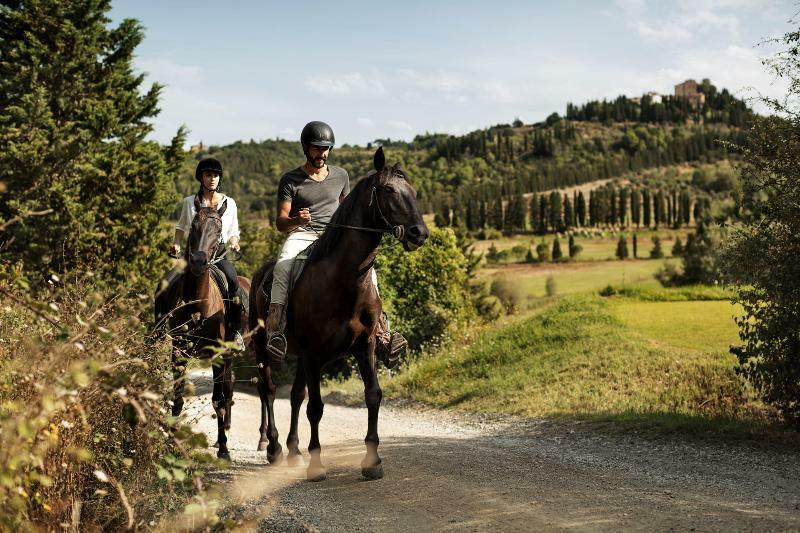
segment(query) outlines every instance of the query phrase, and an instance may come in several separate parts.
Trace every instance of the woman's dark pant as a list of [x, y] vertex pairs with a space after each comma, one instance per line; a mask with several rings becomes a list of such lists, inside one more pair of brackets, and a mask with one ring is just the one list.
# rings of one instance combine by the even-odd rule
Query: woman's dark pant
[[238, 297], [239, 285], [236, 272], [231, 262], [227, 259], [223, 259], [215, 264], [224, 274], [227, 280], [228, 286], [228, 290], [231, 300], [228, 307], [229, 312], [227, 321], [230, 332], [242, 330], [242, 311], [241, 302]]

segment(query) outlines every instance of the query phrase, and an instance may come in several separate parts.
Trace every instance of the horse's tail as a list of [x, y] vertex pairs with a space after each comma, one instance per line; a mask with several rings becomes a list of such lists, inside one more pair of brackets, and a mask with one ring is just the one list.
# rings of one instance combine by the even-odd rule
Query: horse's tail
[[172, 269], [167, 275], [159, 279], [154, 291], [154, 333], [165, 330], [164, 325], [166, 315], [172, 311], [176, 304], [179, 297], [180, 279], [183, 273], [177, 269]]

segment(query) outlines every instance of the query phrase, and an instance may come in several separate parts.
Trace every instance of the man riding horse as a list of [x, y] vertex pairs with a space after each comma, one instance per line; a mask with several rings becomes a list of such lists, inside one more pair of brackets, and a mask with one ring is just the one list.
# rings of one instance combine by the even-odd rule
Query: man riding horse
[[[285, 307], [293, 262], [297, 255], [319, 238], [342, 200], [351, 190], [347, 171], [340, 167], [327, 164], [327, 159], [335, 143], [334, 133], [328, 124], [318, 121], [311, 121], [302, 129], [301, 142], [306, 159], [303, 165], [285, 173], [280, 180], [278, 188], [276, 226], [281, 231], [288, 234], [274, 268], [267, 325], [267, 348], [274, 362], [279, 365], [286, 355], [287, 341], [281, 330], [281, 321]], [[407, 341], [397, 332], [390, 332], [385, 315], [381, 315], [378, 326], [376, 355], [388, 367], [394, 366], [407, 346]], [[377, 290], [377, 279], [373, 268], [370, 276]]]

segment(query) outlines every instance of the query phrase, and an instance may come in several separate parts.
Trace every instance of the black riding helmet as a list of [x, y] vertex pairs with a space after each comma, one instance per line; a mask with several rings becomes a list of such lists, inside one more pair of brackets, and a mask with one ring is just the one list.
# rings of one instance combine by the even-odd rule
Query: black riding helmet
[[202, 183], [202, 176], [203, 172], [208, 170], [212, 171], [216, 173], [220, 176], [220, 184], [222, 178], [223, 172], [223, 168], [221, 164], [217, 159], [213, 158], [203, 158], [198, 164], [196, 168], [195, 175], [196, 180]]
[[311, 145], [321, 146], [333, 148], [335, 144], [335, 139], [333, 131], [329, 125], [320, 121], [312, 121], [305, 125], [301, 134], [301, 142], [304, 146]]

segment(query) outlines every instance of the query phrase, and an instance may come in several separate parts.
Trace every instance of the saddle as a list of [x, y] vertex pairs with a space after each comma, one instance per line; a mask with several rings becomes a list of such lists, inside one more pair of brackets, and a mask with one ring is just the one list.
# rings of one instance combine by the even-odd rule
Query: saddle
[[[289, 283], [287, 289], [287, 302], [290, 301], [293, 288], [303, 271], [307, 260], [311, 253], [317, 241], [314, 241], [296, 256], [293, 262], [289, 278]], [[273, 276], [274, 262], [269, 270], [268, 270], [263, 278], [259, 289], [266, 298], [266, 302], [269, 306], [270, 301]], [[289, 305], [285, 305], [280, 320], [280, 326], [281, 330], [285, 330], [286, 320], [286, 311]]]

